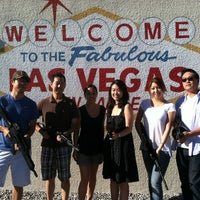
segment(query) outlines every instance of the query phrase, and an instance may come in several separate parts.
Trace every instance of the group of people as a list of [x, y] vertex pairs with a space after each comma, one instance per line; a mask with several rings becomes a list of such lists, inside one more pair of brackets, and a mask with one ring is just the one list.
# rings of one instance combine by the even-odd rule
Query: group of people
[[[185, 94], [178, 98], [175, 104], [170, 102], [165, 99], [164, 95], [166, 88], [162, 79], [156, 77], [150, 82], [149, 89], [150, 98], [142, 101], [139, 108], [135, 122], [135, 126], [140, 138], [143, 138], [144, 131], [156, 152], [161, 168], [161, 175], [151, 155], [148, 154], [147, 143], [142, 142], [141, 147], [143, 159], [148, 176], [148, 182], [150, 197], [151, 200], [163, 200], [162, 177], [166, 172], [172, 154], [171, 151], [176, 149], [176, 159], [179, 176], [181, 183], [182, 196], [184, 200], [200, 200], [200, 170], [199, 166], [200, 158], [200, 100], [199, 79], [198, 73], [194, 70], [189, 68], [184, 68], [180, 75], [182, 82], [182, 84]], [[172, 128], [173, 143], [170, 140], [170, 132]], [[145, 130], [143, 130], [141, 123], [142, 122]]]
[[[96, 103], [98, 91], [95, 85], [91, 84], [86, 86], [84, 90], [85, 104], [77, 108], [74, 101], [63, 94], [66, 87], [66, 81], [65, 76], [61, 73], [56, 73], [52, 75], [50, 85], [52, 92], [51, 96], [41, 99], [38, 104], [24, 95], [30, 79], [26, 72], [20, 70], [15, 72], [11, 80], [12, 85], [12, 89], [11, 93], [0, 97], [0, 108], [5, 112], [7, 117], [11, 122], [19, 125], [20, 131], [28, 145], [30, 154], [31, 154], [31, 137], [35, 131], [41, 134], [42, 139], [41, 146], [41, 168], [42, 180], [45, 181], [46, 194], [47, 200], [53, 200], [56, 176], [60, 180], [62, 200], [68, 199], [70, 188], [70, 170], [71, 154], [79, 167], [80, 171], [80, 182], [78, 188], [78, 196], [79, 200], [91, 200], [95, 189], [97, 171], [100, 164], [103, 163], [103, 167], [102, 174], [104, 179], [110, 179], [110, 191], [112, 200], [128, 200], [129, 192], [129, 183], [138, 181], [139, 177], [132, 131], [134, 125], [141, 139], [141, 149], [144, 162], [148, 177], [148, 182], [150, 197], [151, 200], [163, 200], [162, 177], [166, 173], [172, 153], [172, 149], [176, 149], [176, 158], [179, 175], [181, 183], [182, 194], [184, 200], [200, 200], [200, 107], [199, 76], [195, 70], [186, 67], [181, 73], [182, 84], [185, 91], [185, 95], [180, 97], [175, 104], [166, 100], [164, 96], [166, 89], [164, 82], [161, 78], [155, 77], [151, 80], [149, 87], [149, 98], [142, 100], [134, 123], [134, 117], [132, 108], [129, 102], [129, 94], [126, 86], [123, 81], [118, 79], [112, 82], [109, 89], [108, 100], [107, 106], [105, 107]], [[25, 160], [18, 144], [13, 140], [10, 127], [7, 125], [0, 111], [0, 187], [4, 187], [7, 171], [10, 166], [13, 186], [12, 195], [12, 200], [21, 200], [23, 195], [23, 187], [30, 184], [30, 170]], [[150, 141], [161, 167], [161, 174], [159, 171], [154, 159], [148, 150], [147, 142], [143, 140], [144, 136]], [[172, 144], [170, 133], [173, 128], [174, 142]], [[67, 138], [68, 143], [62, 138]]]

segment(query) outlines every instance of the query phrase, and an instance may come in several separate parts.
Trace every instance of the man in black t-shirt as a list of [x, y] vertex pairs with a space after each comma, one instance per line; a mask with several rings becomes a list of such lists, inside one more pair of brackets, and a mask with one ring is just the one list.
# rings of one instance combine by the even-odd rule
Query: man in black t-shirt
[[57, 73], [52, 76], [50, 85], [52, 89], [52, 95], [42, 100], [38, 104], [38, 110], [40, 115], [46, 128], [45, 131], [40, 126], [36, 126], [36, 130], [41, 133], [43, 137], [42, 141], [41, 164], [42, 178], [46, 183], [46, 194], [48, 200], [53, 200], [53, 196], [55, 187], [55, 183], [56, 171], [58, 171], [58, 178], [61, 182], [61, 191], [62, 199], [68, 199], [69, 194], [70, 186], [69, 178], [71, 177], [70, 171], [71, 147], [64, 143], [61, 138], [59, 134], [61, 133], [71, 141], [71, 134], [77, 126], [78, 120], [78, 111], [74, 101], [64, 95], [63, 93], [66, 86], [66, 81], [65, 76], [61, 73]]

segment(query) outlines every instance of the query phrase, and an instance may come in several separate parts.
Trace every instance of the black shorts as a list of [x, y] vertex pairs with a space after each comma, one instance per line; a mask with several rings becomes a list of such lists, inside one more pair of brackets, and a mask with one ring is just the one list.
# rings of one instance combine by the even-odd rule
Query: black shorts
[[78, 153], [77, 156], [77, 164], [80, 165], [86, 165], [97, 164], [101, 164], [103, 160], [103, 154], [89, 155], [84, 154], [80, 153]]

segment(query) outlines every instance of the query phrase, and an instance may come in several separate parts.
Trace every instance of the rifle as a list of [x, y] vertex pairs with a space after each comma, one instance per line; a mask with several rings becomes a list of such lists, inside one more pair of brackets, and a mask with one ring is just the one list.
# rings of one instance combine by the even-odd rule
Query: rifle
[[[38, 177], [37, 173], [34, 168], [35, 168], [35, 165], [33, 161], [30, 156], [29, 152], [29, 148], [25, 140], [25, 139], [21, 133], [19, 125], [16, 123], [11, 123], [8, 119], [5, 113], [2, 108], [1, 106], [0, 108], [0, 115], [4, 120], [11, 136], [11, 140], [12, 139], [14, 143], [16, 143], [24, 158], [30, 170], [33, 171], [34, 175], [37, 177]], [[14, 151], [13, 154], [15, 153]]]
[[67, 145], [73, 148], [77, 151], [79, 151], [79, 149], [75, 146], [74, 146], [70, 140], [63, 134], [61, 133], [63, 132], [57, 132], [57, 135], [60, 135], [61, 139], [65, 142], [67, 143]]
[[[63, 141], [67, 143], [67, 145], [73, 148], [77, 151], [79, 151], [79, 149], [74, 145], [72, 143], [63, 133], [64, 132], [57, 131], [56, 134], [60, 136]], [[43, 131], [44, 132], [48, 132], [48, 129], [43, 123], [37, 122], [37, 124]]]
[[156, 152], [152, 145], [152, 143], [150, 139], [148, 137], [143, 124], [141, 121], [140, 125], [141, 131], [142, 132], [141, 137], [142, 143], [143, 141], [151, 158], [154, 162], [159, 172], [163, 182], [166, 189], [167, 191], [168, 189], [168, 187], [165, 179], [162, 173], [162, 171], [158, 157]]

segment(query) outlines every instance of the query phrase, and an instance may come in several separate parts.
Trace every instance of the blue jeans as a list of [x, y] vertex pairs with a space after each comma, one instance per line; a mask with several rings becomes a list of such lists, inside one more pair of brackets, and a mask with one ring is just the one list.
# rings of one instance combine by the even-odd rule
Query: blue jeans
[[193, 156], [188, 156], [188, 150], [183, 148], [177, 148], [176, 158], [179, 175], [181, 183], [181, 186], [183, 198], [185, 200], [199, 200], [200, 198], [200, 154]]
[[[162, 182], [162, 178], [157, 167], [156, 166], [154, 162], [149, 155], [150, 154], [146, 151], [142, 151], [143, 158], [146, 170], [147, 170], [148, 178], [148, 183], [150, 195], [150, 199], [153, 200], [162, 200], [163, 198]], [[168, 152], [161, 151], [160, 153], [159, 160], [162, 171], [162, 175], [164, 176], [170, 161], [170, 156]]]

